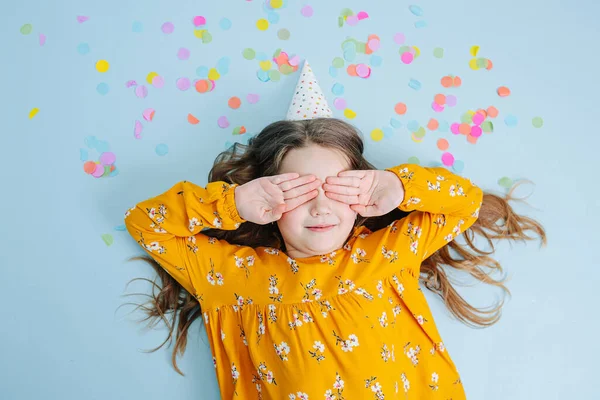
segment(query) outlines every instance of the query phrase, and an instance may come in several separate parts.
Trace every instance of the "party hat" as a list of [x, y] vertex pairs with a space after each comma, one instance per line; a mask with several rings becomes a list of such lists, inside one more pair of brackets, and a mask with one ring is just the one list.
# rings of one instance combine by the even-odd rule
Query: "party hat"
[[295, 90], [294, 95], [287, 113], [286, 120], [297, 120], [310, 119], [322, 117], [331, 118], [332, 112], [311, 68], [306, 59]]

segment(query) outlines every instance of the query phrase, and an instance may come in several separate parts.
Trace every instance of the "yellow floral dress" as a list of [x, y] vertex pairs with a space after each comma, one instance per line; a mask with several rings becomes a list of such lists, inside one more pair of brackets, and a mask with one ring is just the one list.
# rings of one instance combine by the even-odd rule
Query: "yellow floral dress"
[[464, 399], [465, 395], [459, 374], [441, 339], [418, 281], [421, 262], [476, 222], [483, 197], [483, 191], [469, 180], [452, 173], [443, 167], [429, 168], [413, 164], [402, 164], [385, 170], [394, 172], [404, 185], [405, 196], [399, 208], [412, 213], [375, 232], [358, 226], [342, 248], [328, 254], [293, 259], [278, 249], [267, 247], [250, 248], [209, 237], [199, 232], [204, 228], [237, 229], [245, 220], [238, 215], [234, 197], [234, 185], [223, 181], [208, 183], [205, 188], [183, 180], [163, 194], [142, 202], [126, 212], [125, 221], [128, 230], [146, 252], [198, 300], [201, 305], [222, 399], [347, 399]]

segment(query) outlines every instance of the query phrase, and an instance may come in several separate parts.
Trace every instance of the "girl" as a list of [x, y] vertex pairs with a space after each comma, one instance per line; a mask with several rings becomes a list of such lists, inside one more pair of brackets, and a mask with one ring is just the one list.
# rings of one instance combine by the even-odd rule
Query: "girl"
[[[535, 221], [515, 214], [506, 199], [485, 193], [471, 181], [441, 168], [428, 168], [406, 163], [379, 171], [363, 157], [363, 137], [352, 125], [331, 117], [281, 121], [270, 124], [244, 146], [237, 143], [216, 159], [205, 188], [183, 180], [164, 193], [140, 203], [125, 214], [126, 228], [151, 258], [133, 257], [150, 261], [164, 285], [148, 309], [148, 318], [164, 318], [164, 313], [173, 312], [170, 334], [179, 315], [173, 364], [178, 373], [175, 355], [184, 353], [188, 328], [199, 316], [204, 318], [221, 395], [225, 399], [465, 399], [465, 393], [457, 370], [439, 334], [419, 283], [420, 278], [428, 289], [440, 295], [453, 314], [462, 321], [477, 326], [490, 326], [499, 320], [501, 304], [490, 311], [481, 311], [468, 304], [450, 284], [441, 265], [445, 264], [470, 273], [477, 279], [510, 291], [479, 268], [479, 264], [502, 272], [501, 266], [472, 244], [474, 232], [489, 240], [501, 238], [531, 240], [524, 232], [534, 230], [546, 244], [545, 230]], [[453, 240], [461, 234], [475, 255]], [[450, 247], [462, 257], [451, 258]]]

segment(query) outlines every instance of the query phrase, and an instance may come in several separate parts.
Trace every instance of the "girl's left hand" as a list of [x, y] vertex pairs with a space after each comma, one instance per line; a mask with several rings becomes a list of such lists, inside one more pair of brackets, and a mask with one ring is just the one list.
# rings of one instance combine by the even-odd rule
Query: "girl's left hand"
[[330, 198], [350, 205], [350, 208], [364, 217], [374, 217], [387, 214], [402, 203], [404, 196], [404, 188], [400, 179], [392, 171], [378, 170], [351, 170], [341, 172], [335, 177], [327, 177], [323, 187], [326, 196]]

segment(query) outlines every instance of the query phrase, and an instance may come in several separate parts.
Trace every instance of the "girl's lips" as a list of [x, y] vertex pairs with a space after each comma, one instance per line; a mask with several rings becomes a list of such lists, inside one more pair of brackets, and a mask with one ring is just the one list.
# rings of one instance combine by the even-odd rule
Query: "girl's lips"
[[331, 225], [329, 226], [320, 228], [312, 227], [308, 227], [306, 228], [314, 232], [324, 232], [328, 231], [334, 227], [336, 225]]

